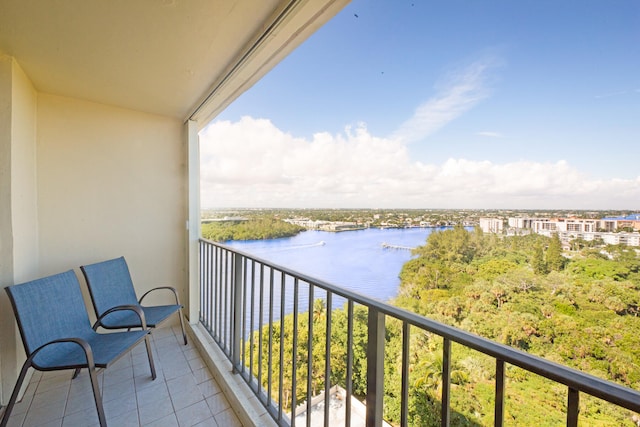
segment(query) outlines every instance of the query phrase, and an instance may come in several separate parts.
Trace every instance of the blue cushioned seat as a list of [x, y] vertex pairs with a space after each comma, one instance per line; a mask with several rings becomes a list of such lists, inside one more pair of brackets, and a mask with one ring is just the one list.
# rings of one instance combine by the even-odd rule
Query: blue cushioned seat
[[18, 380], [4, 414], [0, 426], [4, 427], [7, 423], [23, 381], [30, 366], [42, 371], [88, 368], [101, 427], [107, 425], [102, 404], [102, 400], [96, 376], [96, 368], [107, 368], [141, 341], [145, 340], [152, 378], [156, 378], [149, 338], [143, 311], [135, 308], [125, 308], [138, 318], [138, 322], [144, 327], [139, 331], [101, 334], [92, 329], [75, 272], [69, 271], [22, 284], [6, 287], [18, 325], [27, 357], [19, 375]]
[[[177, 292], [174, 287], [164, 286], [154, 288], [147, 292], [138, 300], [135, 291], [128, 266], [124, 257], [117, 258], [80, 267], [86, 279], [96, 316], [99, 320], [96, 325], [108, 329], [128, 329], [141, 327], [139, 319], [132, 311], [118, 311], [107, 313], [115, 307], [132, 306], [140, 307], [144, 311], [147, 327], [155, 328], [173, 314], [177, 312], [180, 322], [185, 346], [187, 341], [183, 320], [182, 309]], [[175, 304], [155, 306], [141, 306], [143, 300], [148, 294], [160, 290], [169, 290], [174, 296]]]

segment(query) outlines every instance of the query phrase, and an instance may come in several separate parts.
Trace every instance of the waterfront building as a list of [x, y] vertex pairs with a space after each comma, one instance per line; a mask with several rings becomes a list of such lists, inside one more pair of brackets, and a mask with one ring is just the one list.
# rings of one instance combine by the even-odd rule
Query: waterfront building
[[532, 229], [532, 223], [537, 220], [537, 218], [525, 217], [511, 217], [507, 220], [509, 228], [524, 229]]
[[479, 225], [483, 232], [502, 234], [504, 227], [504, 221], [499, 218], [479, 218]]
[[[582, 239], [586, 241], [592, 241], [599, 238], [606, 244], [620, 244], [630, 246], [640, 246], [640, 233], [637, 232], [640, 228], [640, 213], [626, 216], [620, 217], [611, 217], [599, 219], [589, 219], [573, 217], [565, 218], [530, 218], [512, 217], [507, 220], [510, 228], [507, 234], [520, 234], [517, 230], [530, 230], [535, 233], [547, 236], [557, 234], [565, 244], [573, 239]], [[636, 230], [636, 232], [625, 232], [619, 230]]]
[[617, 217], [607, 217], [601, 219], [601, 228], [607, 231], [614, 231], [618, 229], [632, 229], [640, 232], [640, 213]]

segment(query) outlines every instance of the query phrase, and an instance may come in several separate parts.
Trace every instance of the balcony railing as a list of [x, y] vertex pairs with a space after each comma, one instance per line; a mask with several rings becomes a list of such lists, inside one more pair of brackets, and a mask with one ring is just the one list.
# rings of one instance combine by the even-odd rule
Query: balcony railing
[[[324, 426], [330, 425], [330, 400], [333, 374], [331, 362], [332, 346], [332, 307], [344, 304], [347, 319], [343, 377], [340, 381], [346, 392], [344, 400], [344, 426], [351, 426], [354, 364], [354, 307], [363, 306], [367, 310], [366, 379], [366, 426], [382, 426], [383, 420], [385, 335], [387, 326], [392, 322], [400, 322], [402, 333], [400, 402], [400, 426], [409, 426], [409, 395], [412, 385], [409, 381], [411, 331], [421, 331], [441, 337], [443, 344], [441, 370], [440, 417], [442, 427], [451, 423], [452, 343], [467, 347], [495, 360], [494, 426], [503, 426], [507, 392], [505, 385], [507, 366], [512, 365], [566, 387], [566, 426], [578, 426], [580, 394], [587, 394], [633, 412], [640, 412], [640, 396], [639, 392], [472, 334], [277, 265], [218, 243], [200, 240], [200, 320], [232, 363], [235, 372], [243, 378], [277, 423], [283, 426], [312, 425], [312, 398], [324, 391]], [[298, 378], [298, 366], [313, 367], [313, 353], [325, 355], [322, 373], [308, 368], [302, 378]], [[317, 318], [318, 298], [326, 303], [325, 319]], [[282, 321], [288, 313], [292, 316], [292, 330], [286, 332]], [[307, 412], [304, 422], [290, 413], [298, 405], [296, 413]], [[285, 334], [291, 337], [291, 349], [284, 350]], [[304, 392], [299, 396], [300, 384], [304, 384]], [[284, 376], [285, 371], [290, 373], [290, 383]]]

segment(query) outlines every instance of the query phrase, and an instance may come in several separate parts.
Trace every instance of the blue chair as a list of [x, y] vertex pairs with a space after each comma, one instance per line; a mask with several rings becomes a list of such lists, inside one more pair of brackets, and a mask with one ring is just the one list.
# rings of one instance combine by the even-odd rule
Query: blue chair
[[[185, 346], [187, 341], [183, 320], [182, 308], [175, 288], [167, 286], [157, 287], [147, 292], [138, 300], [135, 291], [128, 266], [123, 256], [114, 259], [80, 267], [86, 279], [96, 316], [101, 320], [96, 325], [108, 329], [141, 328], [140, 319], [131, 312], [115, 312], [105, 316], [106, 311], [119, 306], [138, 306], [144, 312], [147, 326], [151, 328], [155, 328], [173, 314], [178, 313]], [[143, 299], [152, 292], [159, 290], [168, 290], [173, 293], [176, 304], [155, 306], [141, 306]]]
[[26, 353], [27, 359], [23, 365], [0, 426], [6, 426], [29, 367], [42, 371], [74, 369], [88, 368], [100, 425], [107, 426], [96, 374], [96, 368], [106, 368], [143, 340], [146, 340], [146, 347], [152, 378], [157, 378], [149, 340], [149, 331], [146, 327], [144, 313], [136, 307], [125, 307], [116, 309], [132, 311], [143, 326], [143, 330], [139, 331], [99, 334], [92, 327], [86, 309], [78, 280], [73, 270], [21, 284], [5, 288], [11, 302]]

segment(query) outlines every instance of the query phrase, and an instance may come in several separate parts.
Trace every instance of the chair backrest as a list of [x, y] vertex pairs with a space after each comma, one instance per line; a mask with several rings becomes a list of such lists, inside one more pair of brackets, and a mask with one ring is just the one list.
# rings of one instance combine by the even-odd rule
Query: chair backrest
[[123, 305], [137, 305], [138, 303], [130, 273], [124, 257], [120, 257], [114, 259], [101, 262], [80, 267], [85, 277], [90, 293], [92, 302], [97, 316], [100, 317], [105, 311], [116, 306]]
[[28, 356], [43, 344], [56, 339], [74, 336], [83, 338], [92, 332], [91, 326], [82, 295], [79, 282], [73, 270], [20, 284], [6, 287], [18, 324], [20, 333]]

